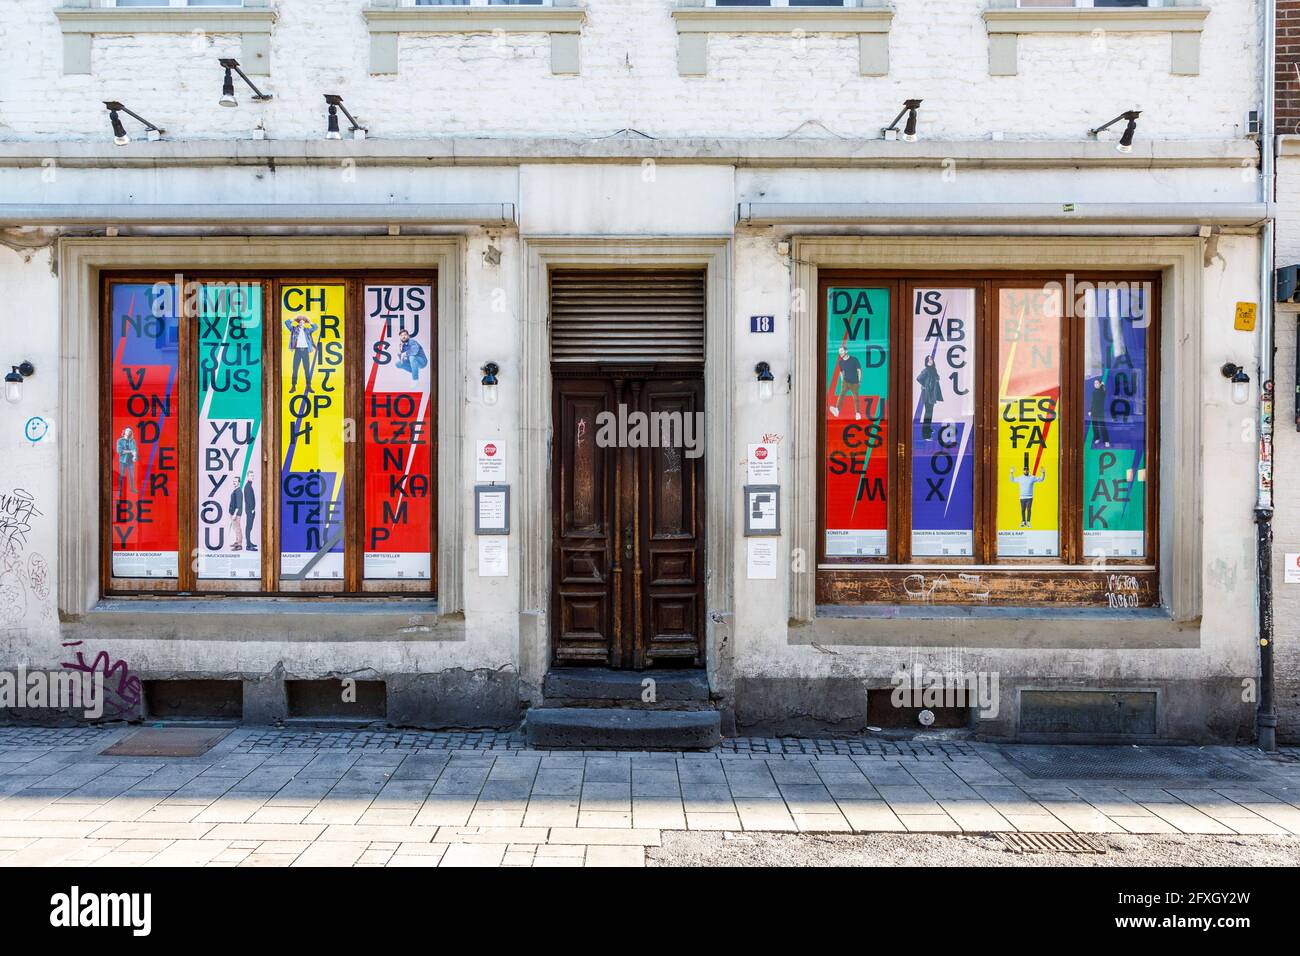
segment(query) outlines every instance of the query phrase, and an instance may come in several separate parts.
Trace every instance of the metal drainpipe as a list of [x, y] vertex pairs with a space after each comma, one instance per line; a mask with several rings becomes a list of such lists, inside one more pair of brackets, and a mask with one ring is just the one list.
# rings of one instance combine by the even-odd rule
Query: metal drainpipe
[[[1274, 251], [1274, 218], [1270, 215], [1261, 232], [1260, 265], [1260, 334], [1257, 497], [1255, 515], [1257, 533], [1258, 631], [1260, 678], [1257, 718], [1257, 745], [1264, 751], [1275, 751], [1277, 719], [1274, 691], [1274, 632], [1271, 557], [1273, 534], [1273, 453]], [[1276, 33], [1276, 10], [1273, 0], [1265, 0], [1263, 108], [1260, 119], [1260, 195], [1266, 205], [1271, 203], [1274, 193], [1274, 167], [1275, 145], [1274, 129]]]

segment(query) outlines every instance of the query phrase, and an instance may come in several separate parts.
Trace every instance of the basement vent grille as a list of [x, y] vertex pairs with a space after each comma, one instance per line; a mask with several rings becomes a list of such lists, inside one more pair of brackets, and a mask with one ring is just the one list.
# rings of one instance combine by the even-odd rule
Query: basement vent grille
[[1107, 852], [1107, 848], [1091, 837], [1082, 834], [1046, 832], [1000, 832], [997, 834], [1010, 852], [1023, 853], [1103, 854]]
[[704, 358], [705, 280], [702, 271], [556, 271], [551, 274], [551, 360], [559, 364], [703, 364]]

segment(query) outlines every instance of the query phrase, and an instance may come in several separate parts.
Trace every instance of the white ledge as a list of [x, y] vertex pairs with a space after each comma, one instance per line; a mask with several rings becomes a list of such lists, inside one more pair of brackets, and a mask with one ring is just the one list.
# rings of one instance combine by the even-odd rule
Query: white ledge
[[183, 34], [199, 31], [210, 34], [238, 34], [241, 38], [240, 62], [245, 71], [254, 75], [267, 75], [270, 71], [270, 34], [276, 19], [275, 10], [258, 7], [232, 8], [193, 7], [133, 8], [97, 8], [61, 7], [54, 10], [63, 38], [63, 73], [68, 74], [86, 74], [92, 71], [91, 57], [93, 36], [107, 34]]
[[368, 7], [361, 11], [371, 33], [459, 33], [504, 31], [509, 32], [579, 33], [585, 21], [585, 9], [581, 7], [488, 6], [482, 7], [458, 6], [429, 6], [394, 8]]
[[1207, 7], [1176, 6], [1143, 8], [997, 8], [986, 10], [983, 15], [989, 33], [1090, 33], [1098, 29], [1110, 32], [1200, 32], [1210, 11]]
[[1199, 75], [1200, 38], [1210, 9], [1199, 6], [1173, 6], [1145, 8], [994, 8], [984, 11], [983, 16], [989, 36], [989, 75], [1001, 76], [1014, 75], [1018, 72], [1018, 37], [1022, 34], [1046, 33], [1057, 34], [1128, 33], [1146, 32], [1168, 33], [1171, 40], [1170, 73], [1177, 75]]
[[707, 74], [708, 34], [771, 33], [797, 35], [811, 33], [838, 33], [857, 35], [859, 48], [859, 71], [861, 75], [882, 76], [889, 72], [889, 36], [894, 10], [887, 6], [840, 8], [818, 7], [722, 7], [678, 6], [671, 13], [678, 36], [678, 72], [684, 76], [701, 76]]
[[743, 225], [829, 225], [969, 223], [994, 224], [1110, 224], [1259, 226], [1271, 216], [1272, 210], [1265, 203], [1220, 203], [1216, 202], [1107, 204], [1101, 203], [1058, 204], [1037, 203], [799, 203], [748, 202], [738, 204], [737, 222]]
[[750, 7], [677, 7], [671, 13], [678, 33], [783, 33], [799, 30], [807, 32], [868, 33], [888, 33], [894, 13], [892, 7], [783, 7], [754, 6]]
[[514, 166], [527, 162], [564, 163], [628, 163], [648, 159], [668, 163], [773, 168], [933, 168], [955, 159], [963, 169], [1002, 169], [1099, 167], [1109, 169], [1202, 168], [1241, 168], [1243, 162], [1258, 160], [1258, 149], [1251, 140], [1137, 140], [1131, 153], [1118, 154], [1111, 143], [1088, 140], [1057, 141], [925, 140], [910, 144], [873, 139], [823, 138], [711, 138], [474, 137], [344, 140], [241, 140], [229, 139], [140, 141], [118, 148], [109, 140], [0, 142], [0, 167], [40, 168], [51, 159], [63, 168], [170, 168], [268, 165], [285, 166], [336, 166], [342, 157], [373, 166]]
[[162, 204], [140, 203], [88, 204], [0, 204], [0, 224], [7, 226], [29, 225], [84, 226], [123, 224], [150, 225], [202, 225], [206, 226], [256, 224], [297, 225], [382, 225], [386, 224], [483, 225], [512, 226], [516, 224], [515, 206], [513, 202], [411, 204], [389, 203], [339, 204]]
[[370, 74], [393, 74], [399, 72], [401, 33], [547, 33], [550, 38], [551, 73], [559, 75], [580, 73], [580, 33], [585, 20], [585, 8], [576, 6], [534, 7], [487, 6], [483, 7], [454, 6], [402, 7], [370, 6], [362, 9], [370, 40]]

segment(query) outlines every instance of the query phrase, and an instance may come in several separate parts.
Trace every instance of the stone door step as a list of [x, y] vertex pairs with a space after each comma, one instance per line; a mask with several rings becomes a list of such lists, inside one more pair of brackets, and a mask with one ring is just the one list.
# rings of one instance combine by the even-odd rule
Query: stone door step
[[719, 745], [721, 740], [720, 712], [713, 710], [676, 711], [571, 707], [543, 707], [528, 711], [525, 727], [527, 744], [531, 747], [546, 749], [690, 750], [708, 749]]

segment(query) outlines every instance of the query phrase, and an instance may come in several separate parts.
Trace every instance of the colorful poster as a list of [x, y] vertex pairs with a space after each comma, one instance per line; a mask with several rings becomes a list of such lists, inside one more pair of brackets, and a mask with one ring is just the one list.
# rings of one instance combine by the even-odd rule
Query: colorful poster
[[974, 443], [976, 355], [975, 289], [917, 289], [913, 291], [912, 314], [913, 403], [911, 480], [912, 556], [968, 557], [974, 554]]
[[427, 580], [431, 577], [432, 467], [431, 399], [436, 359], [432, 344], [432, 287], [415, 285], [367, 285], [364, 292], [366, 353], [369, 358], [365, 381], [364, 576], [368, 579], [404, 579]]
[[888, 482], [888, 403], [890, 308], [888, 288], [832, 288], [828, 290], [824, 371], [826, 387], [823, 403], [825, 410], [825, 555], [882, 557], [888, 554], [887, 486]]
[[1086, 321], [1083, 395], [1081, 403], [1085, 421], [1084, 450], [1084, 551], [1088, 558], [1111, 557], [1134, 558], [1145, 557], [1146, 525], [1148, 372], [1147, 368], [1148, 288], [1123, 286], [1086, 291], [1084, 300]]
[[342, 580], [344, 572], [345, 377], [344, 373], [345, 287], [341, 284], [288, 286], [282, 288], [280, 304], [281, 340], [281, 381], [280, 570], [282, 580]]
[[109, 303], [112, 340], [110, 435], [111, 574], [119, 578], [178, 578], [179, 531], [178, 518], [178, 416], [176, 385], [178, 374], [179, 336], [175, 290], [171, 284], [113, 284]]
[[261, 524], [259, 519], [262, 503], [262, 350], [263, 334], [261, 286], [255, 283], [199, 283], [196, 294], [198, 353], [197, 497], [198, 505], [196, 572], [199, 579], [259, 579], [261, 575]]
[[999, 556], [1043, 557], [1059, 555], [1059, 429], [1057, 425], [1061, 382], [1060, 332], [1062, 295], [1058, 288], [1000, 289], [997, 318], [999, 323], [997, 457], [997, 552]]

